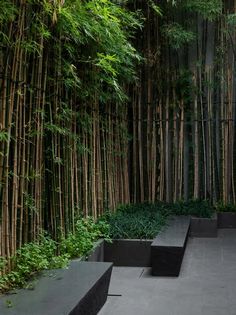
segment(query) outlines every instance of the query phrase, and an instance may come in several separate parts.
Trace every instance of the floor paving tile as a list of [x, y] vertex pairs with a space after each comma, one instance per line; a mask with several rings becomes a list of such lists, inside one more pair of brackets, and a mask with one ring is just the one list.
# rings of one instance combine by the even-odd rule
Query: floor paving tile
[[150, 273], [150, 268], [118, 267], [114, 267], [109, 293], [112, 294], [119, 294], [122, 296], [109, 296], [107, 302], [98, 315], [207, 315], [236, 315], [236, 229], [220, 229], [217, 238], [189, 238], [179, 278], [163, 277], [152, 277]]

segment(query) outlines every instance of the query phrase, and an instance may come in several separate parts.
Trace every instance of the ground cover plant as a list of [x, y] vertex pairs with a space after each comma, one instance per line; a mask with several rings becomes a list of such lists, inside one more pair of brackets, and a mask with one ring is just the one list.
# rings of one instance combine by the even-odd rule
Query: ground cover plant
[[160, 232], [160, 231], [165, 225], [168, 212], [161, 202], [159, 205], [159, 208], [157, 204], [145, 203], [141, 203], [143, 204], [126, 205], [118, 207], [117, 211], [114, 213], [110, 213], [106, 214], [106, 219], [109, 225], [110, 230], [109, 233], [110, 237], [114, 239], [118, 239], [122, 238], [129, 239], [151, 239]]
[[172, 215], [193, 215], [193, 216], [209, 218], [214, 214], [214, 207], [207, 201], [191, 200], [186, 202], [181, 201], [174, 203], [157, 202], [155, 203], [144, 203], [120, 206], [115, 213], [107, 213], [105, 217], [109, 225], [109, 234], [111, 238], [116, 239], [124, 238], [125, 239], [152, 239], [166, 226], [168, 217]]
[[210, 203], [209, 201], [205, 200], [191, 200], [187, 201], [180, 201], [175, 203], [169, 204], [168, 205], [169, 208], [171, 213], [177, 215], [190, 215], [200, 217], [208, 218], [212, 217], [212, 216], [214, 212], [214, 208]]
[[236, 205], [230, 203], [226, 204], [222, 202], [220, 202], [216, 204], [215, 207], [216, 211], [219, 212], [235, 212], [236, 214]]
[[70, 233], [66, 236], [62, 235], [59, 241], [55, 241], [49, 236], [42, 233], [37, 242], [32, 242], [25, 244], [10, 258], [10, 262], [12, 269], [7, 272], [9, 261], [0, 256], [0, 272], [5, 269], [5, 274], [0, 277], [0, 293], [18, 287], [28, 286], [27, 281], [34, 278], [40, 274], [40, 271], [47, 269], [54, 269], [66, 267], [70, 259], [85, 256], [93, 247], [95, 242], [100, 238], [108, 239], [108, 234], [109, 228], [107, 223], [101, 220], [97, 223], [93, 218], [90, 217], [86, 218], [79, 218], [76, 222], [74, 233]]

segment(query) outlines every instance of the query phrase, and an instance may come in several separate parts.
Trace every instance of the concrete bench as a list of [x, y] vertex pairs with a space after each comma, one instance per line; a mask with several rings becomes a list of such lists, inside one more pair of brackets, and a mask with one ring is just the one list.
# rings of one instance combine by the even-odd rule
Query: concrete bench
[[185, 216], [180, 216], [178, 217], [173, 217], [169, 219], [167, 228], [159, 234], [154, 240], [151, 245], [151, 258], [152, 276], [178, 276], [179, 274], [185, 249], [187, 241], [190, 224], [190, 218]]
[[68, 269], [60, 269], [46, 272], [44, 276], [39, 279], [34, 288], [30, 290], [24, 289], [18, 290], [15, 294], [0, 296], [0, 314], [8, 315], [96, 315], [102, 307], [106, 301], [107, 297], [112, 267], [111, 263], [90, 262], [72, 261]]

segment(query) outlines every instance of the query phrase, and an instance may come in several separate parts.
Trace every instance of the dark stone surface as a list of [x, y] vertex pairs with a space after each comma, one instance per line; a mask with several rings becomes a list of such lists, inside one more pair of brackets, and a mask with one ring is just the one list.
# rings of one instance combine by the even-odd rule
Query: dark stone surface
[[87, 261], [96, 262], [103, 262], [104, 260], [104, 240], [102, 239], [95, 243], [94, 248], [88, 253], [87, 257]]
[[[72, 261], [68, 269], [62, 269], [45, 272], [45, 276], [40, 278], [33, 290], [22, 289], [17, 291], [16, 294], [0, 296], [0, 314], [5, 315], [91, 315], [96, 315], [104, 304], [106, 302], [112, 268], [112, 264], [108, 263], [90, 262]], [[10, 300], [11, 308], [6, 307], [9, 302]]]
[[215, 213], [212, 218], [205, 218], [191, 217], [190, 232], [190, 236], [195, 237], [217, 237], [217, 216]]
[[159, 277], [157, 280], [150, 275], [150, 268], [124, 267], [114, 267], [113, 269], [109, 293], [121, 293], [123, 296], [110, 296], [98, 315], [236, 315], [236, 301], [235, 297], [236, 271], [236, 229], [218, 229], [218, 238], [189, 238], [183, 260], [180, 274], [178, 278], [173, 278]]
[[181, 216], [179, 217], [174, 217], [169, 220], [167, 228], [163, 231], [156, 237], [151, 245], [151, 256], [152, 276], [178, 276], [179, 274], [185, 249], [187, 241], [190, 224], [190, 218], [185, 216]]
[[138, 267], [140, 266], [144, 267], [146, 266], [150, 266], [151, 246], [152, 240], [131, 240], [113, 240], [113, 243], [109, 243], [105, 242], [104, 247], [104, 261], [112, 261], [115, 266], [134, 266]]
[[236, 213], [234, 212], [221, 212], [217, 214], [218, 218], [218, 228], [236, 228]]

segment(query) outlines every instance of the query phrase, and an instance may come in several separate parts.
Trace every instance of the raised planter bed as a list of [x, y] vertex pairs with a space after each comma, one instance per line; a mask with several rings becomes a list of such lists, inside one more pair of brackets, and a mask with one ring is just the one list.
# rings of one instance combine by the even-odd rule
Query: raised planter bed
[[218, 214], [217, 212], [218, 222], [218, 228], [236, 228], [236, 213], [234, 212], [219, 212]]
[[201, 218], [193, 216], [191, 217], [190, 232], [190, 236], [195, 237], [217, 237], [217, 216], [216, 214], [212, 214], [214, 215], [210, 218]]
[[119, 240], [115, 240], [111, 243], [104, 242], [104, 261], [112, 261], [115, 266], [135, 266], [140, 267], [150, 266], [151, 244], [153, 240], [145, 240], [121, 239]]
[[152, 276], [178, 276], [180, 271], [181, 266], [187, 242], [189, 229], [190, 225], [190, 218], [185, 216], [181, 216], [177, 217], [169, 218], [168, 226], [165, 230], [158, 234], [151, 245], [151, 256]]
[[102, 307], [106, 301], [107, 297], [112, 267], [111, 263], [88, 262], [72, 261], [68, 269], [62, 269], [46, 271], [43, 277], [38, 280], [33, 290], [20, 289], [14, 294], [1, 296], [0, 301], [0, 314], [8, 315], [89, 315], [96, 315]]

